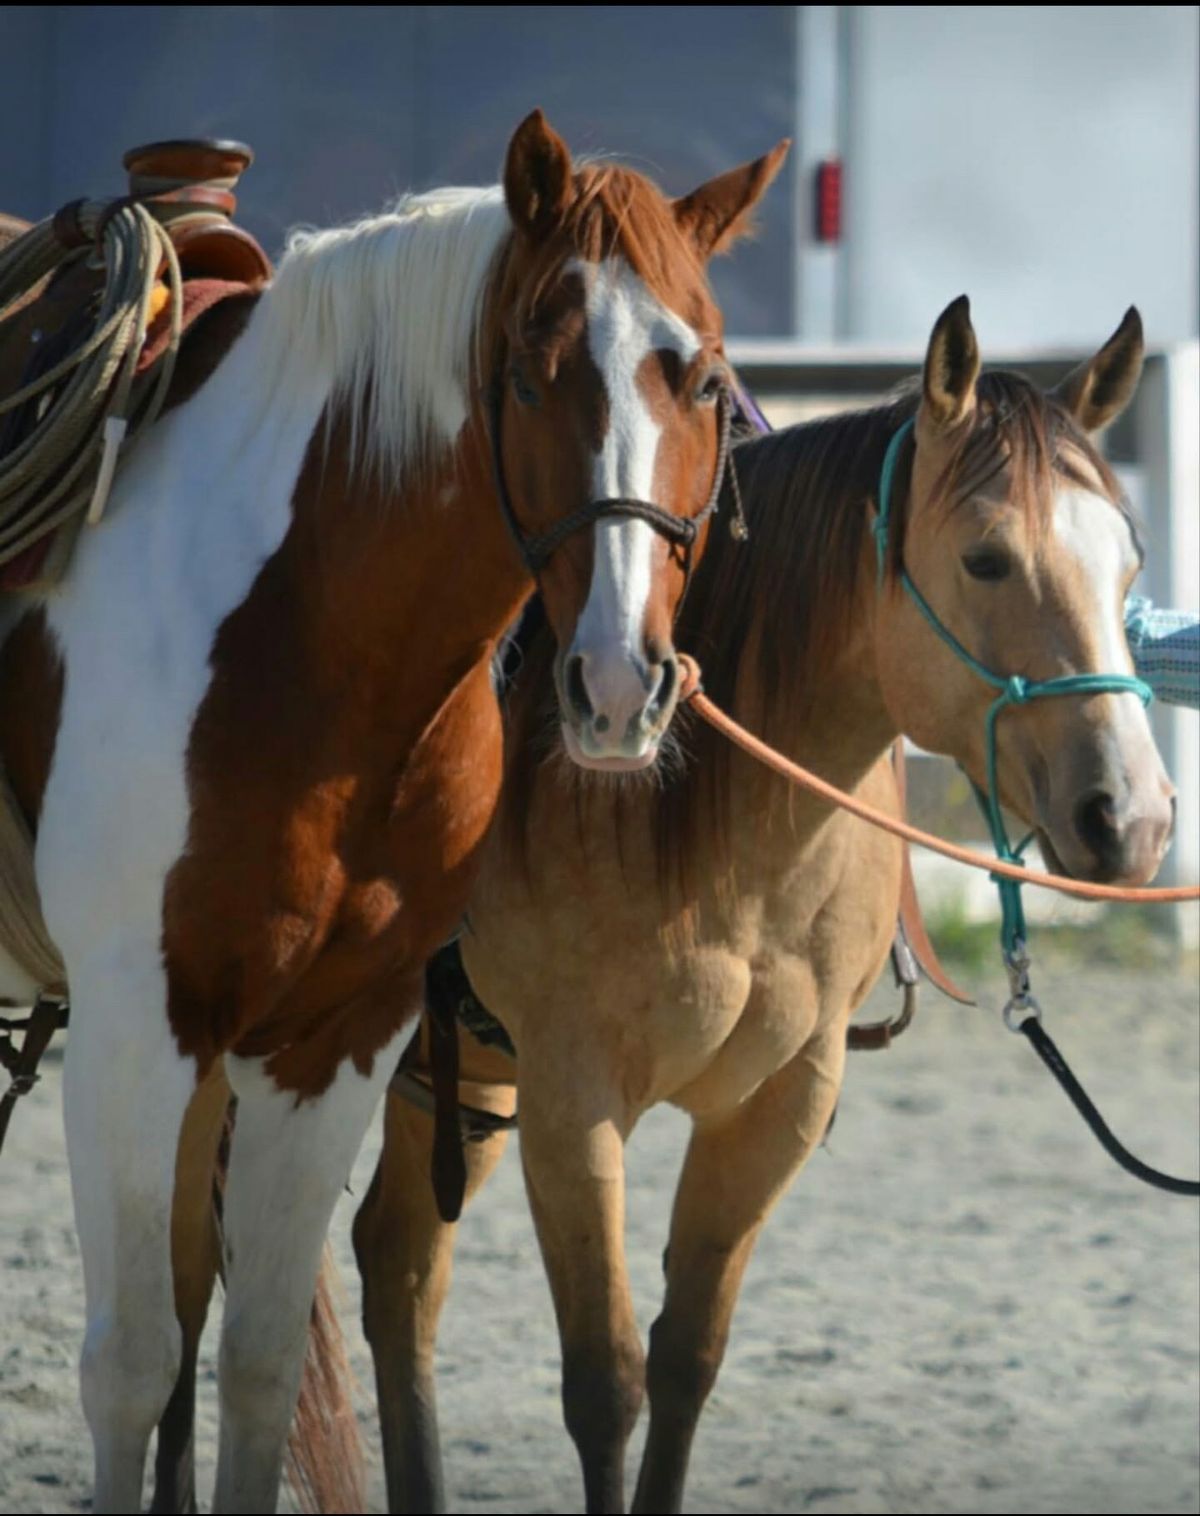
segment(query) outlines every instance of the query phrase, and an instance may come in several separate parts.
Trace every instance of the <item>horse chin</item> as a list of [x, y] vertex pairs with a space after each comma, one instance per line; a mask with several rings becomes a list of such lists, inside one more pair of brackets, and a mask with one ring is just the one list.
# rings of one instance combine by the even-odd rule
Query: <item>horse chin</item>
[[1047, 871], [1053, 874], [1069, 878], [1074, 877], [1069, 869], [1063, 864], [1052, 843], [1047, 832], [1040, 828], [1036, 828], [1035, 834], [1039, 849]]
[[652, 740], [644, 753], [635, 757], [620, 755], [602, 757], [586, 754], [577, 735], [567, 722], [562, 722], [560, 728], [564, 747], [569, 758], [578, 766], [591, 772], [621, 774], [640, 772], [650, 767], [656, 762], [659, 751], [659, 739]]

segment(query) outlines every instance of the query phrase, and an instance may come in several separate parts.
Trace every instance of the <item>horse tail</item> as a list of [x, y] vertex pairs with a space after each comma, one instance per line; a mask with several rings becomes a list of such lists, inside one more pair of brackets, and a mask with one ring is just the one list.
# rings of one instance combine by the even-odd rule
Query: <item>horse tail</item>
[[[299, 1394], [288, 1438], [284, 1473], [303, 1513], [360, 1513], [366, 1509], [364, 1456], [353, 1406], [353, 1378], [338, 1315], [339, 1282], [331, 1248], [326, 1241], [318, 1275]], [[224, 1189], [236, 1116], [236, 1098], [230, 1098], [214, 1173], [213, 1206], [218, 1229], [222, 1219]]]
[[288, 1480], [304, 1512], [357, 1513], [366, 1510], [364, 1458], [352, 1398], [354, 1382], [337, 1309], [340, 1293], [332, 1251], [326, 1242], [318, 1277], [299, 1397], [288, 1440], [286, 1468]]

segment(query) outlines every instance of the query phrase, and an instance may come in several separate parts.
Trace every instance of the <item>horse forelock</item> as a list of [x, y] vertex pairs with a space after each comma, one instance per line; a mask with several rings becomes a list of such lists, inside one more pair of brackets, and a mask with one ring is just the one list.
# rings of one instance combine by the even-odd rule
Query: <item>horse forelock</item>
[[1003, 371], [981, 373], [976, 388], [976, 409], [974, 423], [935, 484], [932, 504], [949, 514], [1004, 471], [1003, 508], [1019, 510], [1031, 539], [1041, 540], [1051, 528], [1058, 494], [1064, 481], [1100, 494], [1123, 514], [1133, 530], [1134, 524], [1128, 501], [1109, 465], [1061, 402], [1019, 374]]
[[535, 323], [542, 305], [574, 261], [597, 264], [620, 257], [657, 300], [681, 316], [707, 340], [716, 341], [720, 335], [720, 317], [695, 250], [678, 226], [671, 203], [646, 176], [617, 163], [584, 160], [575, 164], [574, 195], [555, 234], [525, 252], [526, 263], [519, 273], [519, 286], [514, 292], [514, 319], [519, 327]]

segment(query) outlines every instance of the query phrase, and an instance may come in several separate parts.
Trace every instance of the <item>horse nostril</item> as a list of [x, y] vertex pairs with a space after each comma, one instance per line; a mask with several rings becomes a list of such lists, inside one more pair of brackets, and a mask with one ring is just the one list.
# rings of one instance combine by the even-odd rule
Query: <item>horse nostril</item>
[[1091, 794], [1080, 801], [1076, 809], [1075, 822], [1078, 835], [1092, 853], [1101, 858], [1107, 856], [1119, 842], [1119, 826], [1116, 803], [1111, 795], [1103, 790]]
[[648, 709], [660, 713], [669, 707], [678, 686], [678, 662], [672, 655], [661, 662], [657, 686], [648, 703]]
[[568, 704], [580, 719], [586, 721], [592, 719], [593, 707], [587, 692], [583, 671], [583, 659], [581, 655], [574, 655], [567, 660], [565, 671], [565, 687]]

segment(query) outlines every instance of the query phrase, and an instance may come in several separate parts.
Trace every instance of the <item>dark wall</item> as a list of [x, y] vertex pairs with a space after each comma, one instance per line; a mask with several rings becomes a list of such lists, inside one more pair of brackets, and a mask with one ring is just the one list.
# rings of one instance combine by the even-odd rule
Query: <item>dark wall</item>
[[[330, 224], [378, 208], [402, 189], [496, 181], [508, 135], [529, 109], [540, 104], [576, 153], [611, 153], [647, 171], [672, 193], [683, 193], [710, 175], [759, 154], [793, 131], [795, 104], [795, 10], [786, 6], [51, 7], [0, 8], [0, 208], [36, 219], [77, 195], [114, 193], [122, 187], [121, 154], [136, 143], [172, 136], [225, 135], [250, 142], [258, 158], [242, 183], [240, 218], [274, 252], [292, 224]], [[792, 326], [793, 185], [788, 176], [778, 181], [760, 215], [761, 235], [714, 269], [730, 332], [747, 335], [785, 333]]]

